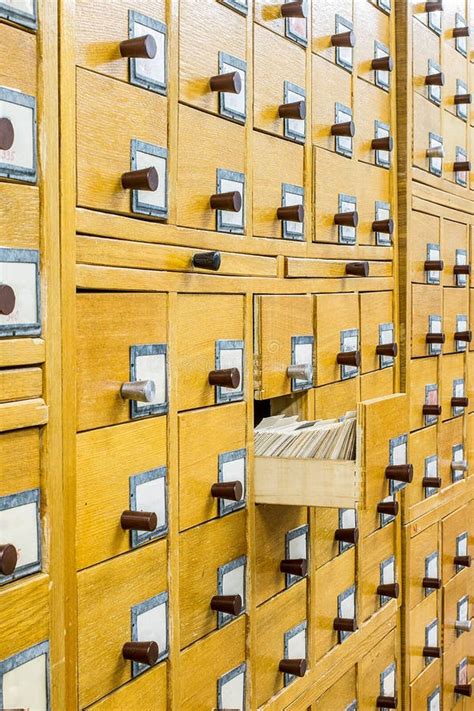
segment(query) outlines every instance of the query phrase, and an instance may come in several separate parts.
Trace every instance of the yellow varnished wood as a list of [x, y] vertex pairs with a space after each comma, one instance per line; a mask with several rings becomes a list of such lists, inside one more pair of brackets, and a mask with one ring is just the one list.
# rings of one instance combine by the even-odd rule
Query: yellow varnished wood
[[341, 705], [341, 708], [348, 707], [352, 702], [357, 700], [357, 667], [355, 666], [350, 669], [334, 684], [311, 705], [310, 711], [333, 711], [335, 702]]
[[39, 338], [23, 338], [21, 339], [14, 339], [0, 340], [0, 365], [3, 367], [13, 367], [21, 365], [30, 365], [44, 362], [45, 358], [45, 343], [43, 339]]
[[0, 372], [0, 400], [3, 401], [23, 400], [36, 397], [40, 397], [42, 393], [42, 373], [40, 368], [26, 368], [24, 369], [12, 369]]
[[40, 447], [39, 430], [35, 428], [29, 428], [0, 434], [0, 496], [5, 496], [10, 494], [39, 487], [40, 461]]
[[396, 537], [397, 529], [393, 526], [389, 525], [373, 533], [363, 541], [363, 549], [360, 554], [360, 605], [359, 612], [361, 621], [367, 621], [381, 606], [380, 597], [377, 593], [377, 588], [381, 583], [381, 563], [394, 556], [395, 560], [395, 580], [401, 587], [400, 572], [400, 562], [397, 558], [397, 544]]
[[[381, 324], [394, 324], [393, 313], [393, 292], [368, 293], [368, 292], [360, 295], [360, 323], [361, 355], [362, 359], [361, 372], [364, 373], [378, 369], [380, 366], [380, 358], [376, 353], [376, 348], [380, 341], [380, 334], [379, 330]], [[394, 341], [397, 342], [397, 335], [394, 330]]]
[[4, 431], [46, 424], [48, 417], [48, 407], [41, 398], [34, 398], [30, 400], [26, 400], [4, 403], [0, 405], [0, 431]]
[[395, 375], [393, 367], [389, 367], [364, 374], [360, 378], [360, 401], [370, 400], [378, 397], [392, 395], [397, 389], [394, 383]]
[[1, 247], [38, 249], [39, 215], [39, 188], [0, 182], [0, 198], [3, 207], [0, 213]]
[[358, 692], [358, 704], [362, 709], [376, 706], [377, 700], [381, 693], [381, 674], [393, 663], [397, 664], [396, 671], [396, 682], [395, 687], [398, 691], [400, 687], [400, 669], [397, 648], [397, 635], [394, 629], [383, 641], [361, 660], [358, 666], [359, 677]]
[[341, 367], [336, 362], [337, 354], [341, 351], [340, 334], [342, 330], [359, 329], [359, 310], [357, 294], [345, 294], [323, 295], [315, 296], [315, 331], [317, 335], [318, 345], [316, 351], [316, 385], [322, 385], [339, 380]]
[[[31, 96], [37, 96], [37, 85], [36, 64], [37, 60], [36, 39], [34, 35], [25, 32], [21, 29], [1, 23], [0, 28], [0, 44], [4, 49], [0, 63], [0, 85], [15, 89]], [[23, 200], [27, 196], [24, 191]]]
[[50, 627], [50, 617], [48, 607], [48, 592], [49, 580], [47, 575], [39, 574], [31, 578], [25, 578], [0, 589], [0, 608], [9, 613], [0, 615], [0, 660], [4, 660], [13, 655], [23, 651], [34, 645], [44, 641], [48, 638]]
[[167, 664], [161, 663], [143, 674], [132, 680], [99, 701], [86, 708], [91, 711], [121, 711], [125, 708], [134, 710], [137, 706], [144, 711], [165, 711], [167, 707]]

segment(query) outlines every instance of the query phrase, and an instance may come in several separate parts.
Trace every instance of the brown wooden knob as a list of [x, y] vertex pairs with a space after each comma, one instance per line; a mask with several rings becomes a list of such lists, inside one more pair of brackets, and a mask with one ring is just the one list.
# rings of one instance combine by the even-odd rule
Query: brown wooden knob
[[391, 152], [393, 149], [393, 136], [383, 136], [385, 137], [373, 138], [371, 145], [373, 150], [379, 150]]
[[458, 331], [454, 333], [454, 340], [458, 342], [462, 342], [469, 343], [472, 341], [472, 331], [468, 330], [466, 331]]
[[397, 696], [379, 696], [376, 701], [376, 707], [379, 708], [397, 709], [398, 704], [398, 700]]
[[221, 256], [220, 252], [216, 251], [212, 251], [210, 252], [202, 252], [194, 254], [192, 258], [192, 265], [194, 268], [207, 269], [213, 271], [218, 271], [221, 265]]
[[424, 404], [422, 410], [423, 415], [433, 416], [437, 416], [441, 415], [442, 411], [442, 407], [440, 405], [434, 404]]
[[153, 192], [158, 189], [159, 179], [158, 173], [155, 167], [151, 167], [127, 172], [122, 175], [121, 181], [123, 189], [142, 190]]
[[210, 606], [213, 611], [217, 611], [234, 616], [238, 616], [242, 610], [242, 599], [240, 595], [217, 595], [212, 598]]
[[457, 264], [453, 266], [453, 271], [454, 275], [470, 275], [471, 273], [471, 265], [469, 264]]
[[15, 307], [16, 302], [16, 298], [14, 290], [9, 285], [5, 284], [0, 284], [0, 314], [4, 315], [8, 315], [12, 313]]
[[458, 94], [454, 95], [454, 104], [457, 105], [471, 104], [472, 102], [472, 94], [468, 93], [464, 94]]
[[441, 488], [442, 484], [442, 479], [439, 477], [423, 477], [422, 482], [422, 486], [425, 488], [434, 488], [438, 489]]
[[156, 530], [158, 523], [156, 512], [128, 511], [123, 511], [120, 522], [122, 530], [132, 530], [152, 532], [152, 531]]
[[441, 589], [442, 585], [442, 580], [439, 578], [433, 578], [425, 577], [422, 581], [422, 587], [425, 589]]
[[444, 86], [445, 81], [445, 77], [443, 71], [438, 73], [430, 74], [425, 76], [425, 85], [432, 86]]
[[240, 94], [242, 87], [242, 82], [240, 73], [236, 71], [228, 73], [215, 75], [210, 80], [210, 87], [212, 92], [223, 92], [227, 93]]
[[367, 277], [369, 274], [369, 264], [366, 260], [361, 262], [352, 262], [346, 263], [345, 267], [345, 271], [346, 275], [351, 275], [361, 277]]
[[331, 135], [336, 136], [355, 137], [355, 124], [352, 120], [347, 122], [343, 122], [334, 124], [331, 127]]
[[357, 629], [357, 623], [355, 619], [351, 618], [342, 618], [338, 617], [334, 619], [333, 626], [334, 630], [346, 632], [355, 632]]
[[211, 386], [217, 386], [235, 389], [239, 387], [241, 380], [240, 371], [236, 368], [230, 368], [228, 369], [214, 370], [209, 373], [208, 381]]
[[278, 219], [283, 220], [287, 220], [300, 223], [304, 223], [304, 207], [301, 203], [296, 205], [282, 206], [277, 209], [277, 215]]
[[154, 641], [144, 641], [142, 642], [128, 642], [123, 645], [122, 654], [125, 659], [150, 666], [156, 664], [159, 654], [158, 644]]
[[240, 191], [231, 191], [231, 192], [215, 194], [210, 197], [210, 205], [211, 209], [238, 212], [242, 209], [242, 197]]
[[14, 142], [15, 134], [14, 128], [13, 124], [10, 119], [3, 117], [5, 118], [0, 118], [0, 150], [9, 150], [12, 146]]
[[380, 356], [387, 356], [395, 358], [398, 354], [398, 343], [388, 343], [386, 344], [378, 344], [376, 347], [376, 354]]
[[5, 576], [12, 575], [16, 567], [18, 557], [16, 549], [14, 545], [10, 544], [4, 544], [0, 546], [0, 573]]
[[444, 267], [444, 261], [442, 260], [426, 260], [424, 263], [424, 271], [443, 271]]
[[331, 42], [332, 46], [337, 47], [342, 47], [351, 48], [355, 47], [356, 41], [355, 35], [353, 31], [349, 31], [347, 32], [335, 34], [331, 36]]
[[375, 70], [390, 72], [392, 71], [394, 66], [393, 61], [391, 57], [387, 55], [382, 57], [374, 58], [371, 65], [372, 69]]
[[470, 161], [456, 161], [453, 165], [453, 172], [457, 173], [458, 172], [470, 172], [471, 170], [471, 165]]
[[443, 2], [435, 1], [429, 1], [425, 3], [425, 9], [424, 11], [428, 13], [429, 12], [442, 11], [443, 9]]
[[290, 674], [298, 677], [302, 677], [306, 674], [307, 664], [306, 659], [282, 659], [279, 663], [279, 672]]
[[470, 30], [469, 26], [460, 26], [462, 27], [457, 27], [453, 28], [453, 36], [454, 38], [458, 38], [469, 37], [470, 35]]
[[289, 119], [304, 120], [306, 117], [306, 101], [304, 100], [294, 102], [285, 104], [281, 104], [278, 109], [279, 117]]
[[456, 407], [460, 407], [464, 408], [468, 407], [469, 403], [469, 401], [468, 397], [462, 396], [464, 397], [452, 397], [451, 400], [451, 405], [453, 408]]
[[454, 564], [462, 567], [466, 567], [470, 568], [471, 566], [471, 556], [469, 555], [464, 555], [460, 556], [455, 556], [454, 559]]
[[377, 503], [377, 513], [395, 517], [399, 512], [399, 503], [396, 501], [386, 501]]
[[221, 498], [234, 501], [241, 501], [243, 496], [243, 487], [241, 481], [234, 481], [214, 483], [211, 487], [211, 496], [215, 498]]
[[348, 212], [338, 213], [334, 216], [334, 221], [336, 225], [352, 227], [357, 227], [359, 218], [358, 217], [358, 213], [359, 212], [355, 211]]
[[399, 595], [399, 583], [390, 583], [388, 584], [380, 584], [377, 588], [377, 595], [388, 597], [394, 599], [398, 599]]
[[377, 220], [372, 223], [372, 229], [374, 232], [378, 232], [392, 235], [394, 231], [394, 220], [390, 218], [383, 220]]
[[125, 40], [120, 43], [120, 52], [122, 57], [133, 58], [155, 59], [157, 52], [157, 47], [155, 39], [152, 35], [145, 35], [140, 37], [132, 38]]
[[431, 332], [426, 334], [426, 339], [425, 339], [427, 344], [444, 344], [446, 338], [444, 333], [431, 333]]
[[305, 8], [304, 4], [302, 0], [297, 0], [295, 1], [282, 4], [280, 9], [281, 11], [281, 15], [286, 18], [305, 18], [306, 16]]
[[457, 632], [463, 633], [464, 632], [470, 632], [472, 628], [472, 620], [468, 619], [470, 620], [456, 620], [454, 626]]
[[301, 577], [305, 577], [307, 574], [307, 559], [285, 559], [280, 562], [280, 572]]
[[337, 364], [342, 365], [346, 365], [355, 367], [359, 367], [361, 360], [360, 351], [356, 350], [358, 351], [342, 352], [338, 353], [336, 359]]
[[335, 540], [341, 542], [349, 543], [355, 545], [357, 545], [359, 538], [359, 528], [341, 528], [335, 530]]
[[456, 684], [454, 687], [454, 693], [462, 696], [471, 697], [472, 695], [472, 684]]
[[429, 646], [425, 646], [427, 647], [424, 647], [422, 653], [423, 657], [434, 658], [440, 658], [441, 656], [441, 649], [442, 648], [433, 646], [433, 647]]
[[386, 479], [406, 483], [411, 483], [413, 479], [413, 464], [400, 464], [398, 465], [390, 465], [386, 467], [385, 471], [385, 475]]

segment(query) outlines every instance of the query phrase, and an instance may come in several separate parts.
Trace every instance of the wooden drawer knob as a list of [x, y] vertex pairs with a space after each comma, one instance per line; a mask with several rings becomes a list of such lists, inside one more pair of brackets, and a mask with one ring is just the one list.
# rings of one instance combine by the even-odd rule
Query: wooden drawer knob
[[462, 460], [458, 461], [452, 461], [451, 464], [451, 469], [455, 471], [468, 471], [468, 465], [467, 460]]
[[454, 340], [458, 342], [462, 342], [469, 343], [472, 341], [472, 331], [468, 330], [469, 331], [458, 331], [454, 333]]
[[444, 344], [446, 338], [444, 333], [427, 333], [426, 335], [426, 339], [425, 339], [427, 344]]
[[454, 693], [462, 696], [471, 697], [472, 695], [472, 684], [456, 684], [454, 687]]
[[242, 197], [240, 191], [233, 191], [225, 193], [220, 193], [212, 195], [210, 199], [210, 208], [216, 210], [222, 210], [234, 212], [239, 212], [242, 207]]
[[124, 189], [149, 191], [150, 192], [154, 192], [158, 189], [159, 179], [158, 173], [155, 167], [141, 169], [124, 173], [121, 178], [122, 186]]
[[452, 29], [454, 38], [458, 38], [469, 37], [470, 35], [470, 30], [469, 26], [464, 26], [460, 27], [456, 27]]
[[302, 0], [298, 0], [282, 4], [280, 8], [282, 17], [289, 18], [305, 18], [306, 16], [305, 8], [304, 4]]
[[369, 264], [366, 260], [361, 262], [352, 262], [346, 263], [345, 268], [345, 275], [351, 275], [361, 277], [368, 277], [370, 268], [369, 269]]
[[146, 380], [142, 381], [135, 381], [123, 383], [120, 390], [121, 397], [124, 399], [148, 403], [153, 402], [156, 396], [156, 387], [154, 381], [150, 380]]
[[469, 264], [457, 264], [453, 266], [453, 271], [454, 275], [470, 275], [471, 273], [471, 265]]
[[387, 56], [380, 57], [372, 59], [371, 69], [376, 70], [390, 72], [393, 70], [394, 63], [391, 57], [387, 55]]
[[470, 632], [472, 628], [472, 621], [470, 620], [456, 620], [455, 625], [455, 629], [459, 632]]
[[432, 86], [444, 86], [445, 82], [445, 77], [443, 71], [438, 73], [430, 74], [425, 76], [425, 85]]
[[441, 648], [436, 646], [430, 647], [432, 646], [425, 646], [423, 649], [422, 653], [423, 657], [428, 658], [440, 658], [441, 656]]
[[463, 567], [471, 568], [471, 556], [469, 555], [464, 555], [460, 556], [455, 556], [454, 559], [454, 564]]
[[376, 707], [379, 708], [397, 709], [398, 704], [398, 700], [397, 696], [379, 696], [376, 701]]
[[357, 227], [359, 219], [357, 210], [349, 212], [337, 213], [334, 217], [334, 221], [336, 225], [342, 226], [353, 227]]
[[429, 1], [425, 3], [425, 9], [424, 11], [428, 13], [430, 12], [441, 11], [443, 10], [443, 2], [435, 1]]
[[280, 220], [286, 220], [300, 223], [304, 223], [304, 207], [301, 203], [296, 205], [282, 206], [277, 209], [277, 218]]
[[217, 611], [234, 616], [238, 616], [242, 610], [242, 599], [240, 595], [219, 595], [212, 598], [210, 606], [213, 611]]
[[237, 368], [231, 368], [225, 369], [211, 371], [208, 376], [208, 381], [211, 386], [217, 386], [236, 389], [240, 386], [241, 379], [240, 372]]
[[398, 599], [399, 595], [399, 583], [390, 583], [388, 584], [380, 584], [377, 588], [377, 595], [388, 597], [394, 599]]
[[440, 416], [442, 412], [442, 408], [440, 405], [434, 404], [424, 404], [422, 410], [423, 415], [434, 416]]
[[121, 528], [124, 530], [131, 530], [151, 532], [156, 530], [158, 524], [156, 512], [152, 512], [132, 511], [128, 510], [123, 512], [121, 515]]
[[5, 118], [0, 118], [0, 150], [9, 150], [12, 146], [14, 142], [15, 133], [13, 124], [10, 119], [3, 117]]
[[295, 102], [284, 104], [279, 105], [278, 112], [280, 118], [303, 120], [306, 118], [306, 100], [300, 100]]
[[4, 315], [8, 315], [12, 313], [15, 307], [16, 302], [16, 298], [14, 290], [9, 285], [5, 284], [0, 284], [0, 314]]
[[372, 223], [372, 229], [374, 232], [378, 232], [392, 235], [394, 231], [394, 220], [390, 218], [383, 220], [377, 220]]
[[296, 364], [288, 366], [287, 371], [287, 377], [294, 379], [298, 379], [308, 381], [312, 381], [313, 377], [313, 368], [311, 364]]
[[341, 542], [349, 543], [355, 545], [357, 545], [359, 538], [359, 528], [341, 528], [335, 530], [335, 540]]
[[341, 352], [337, 354], [336, 360], [337, 364], [342, 365], [346, 365], [356, 367], [358, 368], [360, 366], [361, 358], [360, 351], [356, 351], [346, 352]]
[[424, 271], [443, 271], [444, 267], [444, 261], [442, 260], [426, 260], [424, 263]]
[[472, 94], [468, 93], [464, 94], [458, 94], [454, 95], [454, 104], [457, 105], [471, 104], [472, 102]]
[[470, 172], [471, 170], [471, 165], [470, 161], [456, 161], [453, 165], [453, 172], [457, 173], [458, 172]]
[[280, 572], [287, 574], [301, 577], [305, 577], [307, 574], [307, 559], [285, 559], [280, 562]]
[[355, 124], [352, 120], [347, 122], [343, 122], [334, 124], [331, 127], [331, 135], [336, 136], [355, 137]]
[[240, 73], [236, 71], [228, 73], [215, 75], [210, 80], [210, 87], [212, 92], [223, 92], [227, 93], [240, 94], [242, 87], [242, 82]]
[[392, 516], [394, 517], [398, 515], [399, 509], [399, 503], [396, 501], [387, 501], [385, 502], [379, 502], [377, 506], [377, 513], [385, 515]]
[[18, 557], [16, 548], [11, 544], [4, 544], [0, 546], [0, 573], [5, 576], [12, 575], [16, 567]]
[[302, 677], [305, 675], [307, 667], [306, 659], [282, 659], [279, 663], [279, 670], [281, 673], [285, 673], [293, 675], [293, 676]]
[[439, 477], [423, 477], [422, 482], [422, 486], [425, 488], [434, 488], [438, 489], [441, 488], [442, 484], [442, 479]]
[[451, 400], [451, 405], [453, 408], [456, 407], [460, 407], [464, 408], [468, 407], [469, 403], [469, 401], [468, 397], [464, 396], [462, 397], [452, 397]]
[[214, 483], [211, 487], [211, 495], [215, 498], [221, 498], [233, 501], [241, 501], [243, 497], [243, 487], [241, 482], [237, 480], [237, 481], [222, 482]]
[[385, 471], [385, 475], [386, 479], [406, 483], [411, 483], [413, 479], [413, 464], [400, 464], [398, 465], [390, 465], [386, 467]]
[[395, 358], [398, 354], [398, 343], [388, 343], [386, 344], [378, 344], [376, 347], [376, 354], [380, 356], [387, 356]]
[[425, 589], [441, 589], [442, 585], [442, 580], [439, 578], [433, 578], [425, 577], [422, 581], [422, 587]]
[[357, 629], [357, 623], [355, 619], [351, 618], [342, 618], [338, 617], [334, 619], [333, 626], [334, 630], [346, 632], [355, 632]]
[[158, 644], [154, 641], [144, 641], [142, 642], [128, 642], [123, 645], [122, 652], [124, 659], [136, 662], [150, 666], [156, 664], [159, 654]]
[[393, 149], [393, 136], [385, 136], [381, 137], [372, 139], [371, 145], [373, 150], [378, 150], [391, 152]]
[[206, 269], [213, 271], [218, 271], [221, 265], [221, 256], [220, 252], [216, 251], [212, 251], [210, 252], [203, 252], [194, 254], [192, 258], [192, 266], [196, 268]]
[[445, 153], [444, 148], [442, 145], [437, 145], [439, 146], [434, 146], [427, 149], [426, 152], [426, 156], [429, 158], [444, 158]]
[[355, 35], [353, 31], [349, 31], [347, 32], [335, 34], [331, 36], [331, 42], [332, 46], [337, 47], [342, 47], [351, 48], [355, 47], [356, 41]]
[[145, 35], [140, 37], [132, 38], [125, 40], [120, 43], [120, 52], [122, 57], [131, 58], [155, 59], [157, 52], [157, 47], [155, 39], [152, 35]]

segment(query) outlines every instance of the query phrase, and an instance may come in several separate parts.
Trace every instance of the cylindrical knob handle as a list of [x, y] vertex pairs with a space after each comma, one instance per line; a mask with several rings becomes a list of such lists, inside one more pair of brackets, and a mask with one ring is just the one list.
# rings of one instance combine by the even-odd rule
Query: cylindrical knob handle
[[468, 464], [466, 460], [461, 460], [459, 461], [452, 461], [451, 464], [451, 469], [457, 471], [467, 471], [468, 469]]
[[13, 288], [6, 284], [0, 284], [0, 314], [4, 315], [8, 315], [12, 313], [15, 307], [16, 301], [16, 297]]
[[351, 275], [361, 277], [367, 277], [369, 274], [369, 264], [366, 260], [361, 262], [350, 262], [346, 263], [345, 267], [345, 271], [346, 275]]
[[334, 124], [331, 127], [331, 135], [336, 136], [354, 137], [355, 133], [355, 124], [352, 120], [347, 122], [343, 122]]
[[423, 477], [422, 482], [422, 486], [425, 488], [437, 488], [437, 489], [441, 488], [442, 484], [442, 479], [439, 477]]
[[234, 501], [241, 501], [243, 496], [243, 487], [241, 481], [235, 481], [222, 482], [214, 483], [211, 487], [211, 496], [215, 498], [221, 498]]
[[376, 707], [379, 708], [397, 709], [398, 704], [398, 700], [397, 696], [378, 696], [376, 702]]
[[158, 644], [154, 641], [145, 641], [143, 642], [128, 642], [123, 645], [122, 654], [125, 659], [150, 666], [156, 664], [159, 654]]
[[470, 275], [471, 273], [471, 265], [469, 264], [457, 264], [453, 266], [453, 271], [454, 275]]
[[470, 161], [456, 161], [453, 165], [453, 172], [457, 173], [458, 172], [470, 172], [471, 170], [471, 165]]
[[455, 629], [459, 632], [467, 632], [471, 631], [472, 627], [472, 620], [456, 620], [455, 625]]
[[423, 415], [433, 416], [437, 416], [441, 415], [442, 409], [441, 405], [435, 404], [424, 404], [422, 410]]
[[154, 59], [157, 53], [157, 47], [155, 39], [152, 35], [145, 35], [140, 37], [132, 38], [125, 40], [120, 43], [120, 52], [122, 57], [135, 58]]
[[216, 251], [212, 251], [210, 252], [202, 252], [194, 254], [192, 258], [192, 266], [196, 268], [206, 269], [214, 271], [218, 271], [221, 265], [221, 256], [220, 252]]
[[242, 209], [242, 197], [240, 191], [231, 191], [231, 192], [215, 194], [210, 197], [210, 205], [211, 209], [238, 212]]
[[379, 150], [391, 152], [393, 149], [393, 136], [383, 136], [385, 137], [380, 137], [372, 139], [372, 150]]
[[394, 599], [398, 599], [399, 595], [399, 583], [391, 583], [389, 584], [380, 584], [377, 588], [377, 595], [388, 597]]
[[337, 364], [342, 365], [346, 365], [356, 367], [360, 367], [361, 358], [360, 351], [356, 350], [358, 351], [342, 352], [338, 353], [336, 359]]
[[242, 610], [242, 600], [241, 596], [237, 594], [238, 595], [217, 595], [212, 598], [210, 606], [213, 611], [217, 611], [234, 616], [238, 616]]
[[279, 672], [290, 674], [298, 677], [302, 677], [306, 674], [307, 664], [306, 659], [282, 659], [279, 663]]
[[227, 93], [240, 94], [242, 87], [242, 80], [239, 72], [236, 71], [228, 73], [215, 75], [210, 80], [210, 87], [212, 92], [223, 92]]
[[123, 512], [121, 516], [121, 528], [125, 530], [133, 530], [151, 532], [157, 529], [158, 522], [156, 512], [133, 511], [129, 510]]
[[351, 618], [342, 618], [338, 617], [334, 619], [333, 628], [338, 631], [351, 632], [355, 632], [357, 629], [357, 623], [355, 619]]
[[426, 156], [429, 158], [444, 158], [445, 153], [444, 151], [444, 147], [441, 145], [437, 145], [439, 146], [435, 146], [429, 147], [426, 151]]
[[282, 206], [277, 209], [277, 218], [281, 220], [286, 220], [300, 223], [304, 223], [304, 206], [301, 204], [295, 204], [297, 205]]
[[211, 386], [217, 386], [235, 389], [239, 387], [241, 380], [240, 371], [236, 368], [231, 368], [225, 369], [211, 371], [208, 376], [208, 381]]
[[422, 653], [423, 657], [434, 658], [440, 658], [441, 656], [441, 648], [436, 646], [425, 646]]
[[4, 544], [0, 546], [0, 573], [5, 576], [12, 575], [16, 567], [17, 562], [18, 558], [17, 551], [14, 545], [10, 544]]
[[284, 104], [279, 105], [278, 112], [280, 118], [303, 120], [306, 118], [306, 100], [300, 100], [295, 102]]
[[4, 117], [0, 119], [0, 150], [9, 150], [12, 146], [14, 142], [15, 134], [14, 128], [13, 124], [10, 119]]
[[356, 39], [355, 35], [353, 31], [349, 31], [347, 32], [335, 34], [331, 36], [331, 42], [332, 46], [337, 47], [342, 47], [351, 48], [355, 47]]
[[469, 555], [464, 555], [458, 556], [458, 555], [454, 557], [454, 564], [463, 567], [471, 567], [471, 556]]
[[459, 342], [463, 342], [470, 343], [472, 340], [472, 333], [469, 329], [469, 331], [458, 331], [454, 333], [454, 340]]
[[294, 379], [298, 379], [308, 381], [312, 381], [313, 377], [313, 368], [311, 364], [296, 364], [288, 366], [287, 371], [287, 377]]
[[282, 17], [289, 18], [305, 18], [306, 16], [305, 8], [304, 4], [302, 0], [296, 0], [292, 2], [285, 3], [281, 5], [281, 13]]
[[437, 1], [429, 1], [425, 3], [425, 9], [424, 11], [428, 13], [429, 12], [442, 11], [443, 9], [443, 2]]
[[335, 530], [335, 540], [341, 542], [349, 543], [355, 545], [358, 543], [359, 537], [359, 530], [356, 526], [355, 528], [341, 528]]
[[426, 260], [424, 263], [424, 271], [443, 271], [444, 267], [444, 261], [442, 260]]
[[280, 562], [280, 572], [301, 577], [305, 577], [307, 574], [307, 559], [285, 559]]
[[372, 223], [372, 229], [374, 232], [378, 232], [392, 235], [394, 231], [394, 223], [393, 219], [389, 218], [382, 220], [377, 220]]
[[382, 57], [374, 58], [372, 61], [371, 67], [373, 70], [377, 70], [389, 72], [393, 71], [393, 61], [391, 57], [387, 55]]
[[431, 74], [425, 76], [425, 85], [436, 86], [444, 86], [445, 81], [444, 72], [435, 73]]
[[347, 212], [337, 213], [334, 217], [334, 221], [336, 225], [352, 227], [357, 227], [358, 223], [358, 211], [351, 211]]
[[425, 339], [427, 344], [444, 344], [445, 342], [445, 338], [446, 338], [444, 333], [433, 333], [431, 332], [426, 334], [426, 338]]
[[442, 580], [439, 578], [433, 578], [425, 577], [422, 581], [422, 587], [425, 589], [441, 589], [442, 585]]
[[406, 483], [411, 483], [413, 479], [413, 464], [401, 464], [399, 465], [390, 465], [386, 467], [385, 471], [385, 475], [386, 479]]
[[399, 503], [396, 501], [386, 501], [377, 503], [377, 513], [392, 516], [397, 516], [399, 511]]
[[376, 347], [376, 354], [380, 356], [388, 356], [393, 358], [397, 357], [398, 351], [398, 343], [388, 343], [386, 344], [378, 344]]
[[150, 380], [146, 380], [142, 381], [135, 381], [123, 383], [120, 390], [121, 397], [124, 399], [150, 403], [153, 402], [156, 396], [156, 387], [154, 381]]
[[454, 693], [462, 696], [471, 697], [472, 695], [472, 684], [470, 683], [468, 684], [456, 684], [454, 687]]
[[471, 104], [472, 102], [472, 94], [468, 93], [464, 94], [458, 94], [454, 95], [454, 104], [457, 105]]
[[456, 38], [469, 37], [470, 35], [470, 30], [469, 26], [460, 26], [462, 27], [457, 27], [453, 28], [453, 37]]
[[452, 397], [451, 400], [451, 406], [454, 407], [464, 407], [462, 408], [468, 407], [469, 401], [468, 397], [462, 396], [464, 397], [458, 396], [460, 397]]
[[158, 173], [155, 167], [150, 167], [142, 169], [131, 171], [124, 173], [121, 178], [122, 186], [124, 189], [137, 190], [142, 190], [151, 192], [155, 192], [158, 188], [159, 182], [159, 178]]

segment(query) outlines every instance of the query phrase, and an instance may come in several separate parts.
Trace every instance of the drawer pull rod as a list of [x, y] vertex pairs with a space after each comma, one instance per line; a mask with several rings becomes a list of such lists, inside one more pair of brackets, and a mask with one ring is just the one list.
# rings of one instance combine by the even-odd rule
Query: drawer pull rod
[[241, 596], [237, 594], [238, 595], [217, 595], [212, 598], [210, 606], [213, 611], [217, 611], [234, 616], [240, 615], [242, 608], [242, 600]]
[[241, 482], [237, 480], [238, 481], [233, 481], [214, 483], [211, 487], [211, 495], [215, 498], [221, 498], [233, 501], [241, 501], [243, 497], [243, 487]]
[[307, 664], [306, 659], [282, 659], [279, 663], [279, 671], [282, 673], [286, 673], [295, 676], [300, 677], [304, 677], [307, 668]]
[[10, 544], [4, 544], [0, 546], [0, 573], [5, 576], [12, 575], [16, 567], [18, 558], [17, 551], [14, 545]]
[[153, 402], [156, 396], [156, 389], [154, 381], [150, 380], [145, 380], [143, 381], [135, 381], [123, 383], [120, 390], [120, 393], [123, 399], [131, 400], [148, 403]]
[[230, 368], [228, 369], [224, 369], [211, 371], [208, 376], [208, 381], [211, 386], [222, 387], [236, 389], [240, 386], [241, 378], [239, 368]]
[[122, 57], [127, 58], [132, 58], [155, 59], [157, 52], [157, 47], [155, 39], [152, 35], [146, 35], [125, 40], [120, 43], [120, 52]]
[[141, 642], [128, 642], [123, 645], [122, 654], [125, 659], [147, 665], [148, 666], [153, 666], [157, 662], [159, 654], [158, 644], [154, 641], [145, 641]]
[[0, 314], [4, 315], [8, 315], [12, 313], [15, 307], [16, 302], [16, 298], [14, 290], [9, 285], [5, 284], [0, 284]]
[[151, 532], [157, 529], [158, 522], [156, 512], [130, 511], [124, 511], [121, 516], [121, 528], [124, 530], [133, 530]]
[[302, 558], [300, 559], [285, 559], [280, 562], [280, 572], [291, 575], [294, 575], [300, 577], [305, 577], [307, 574], [307, 560]]
[[15, 133], [13, 124], [10, 119], [6, 118], [0, 118], [0, 150], [9, 150], [12, 146], [14, 142]]

